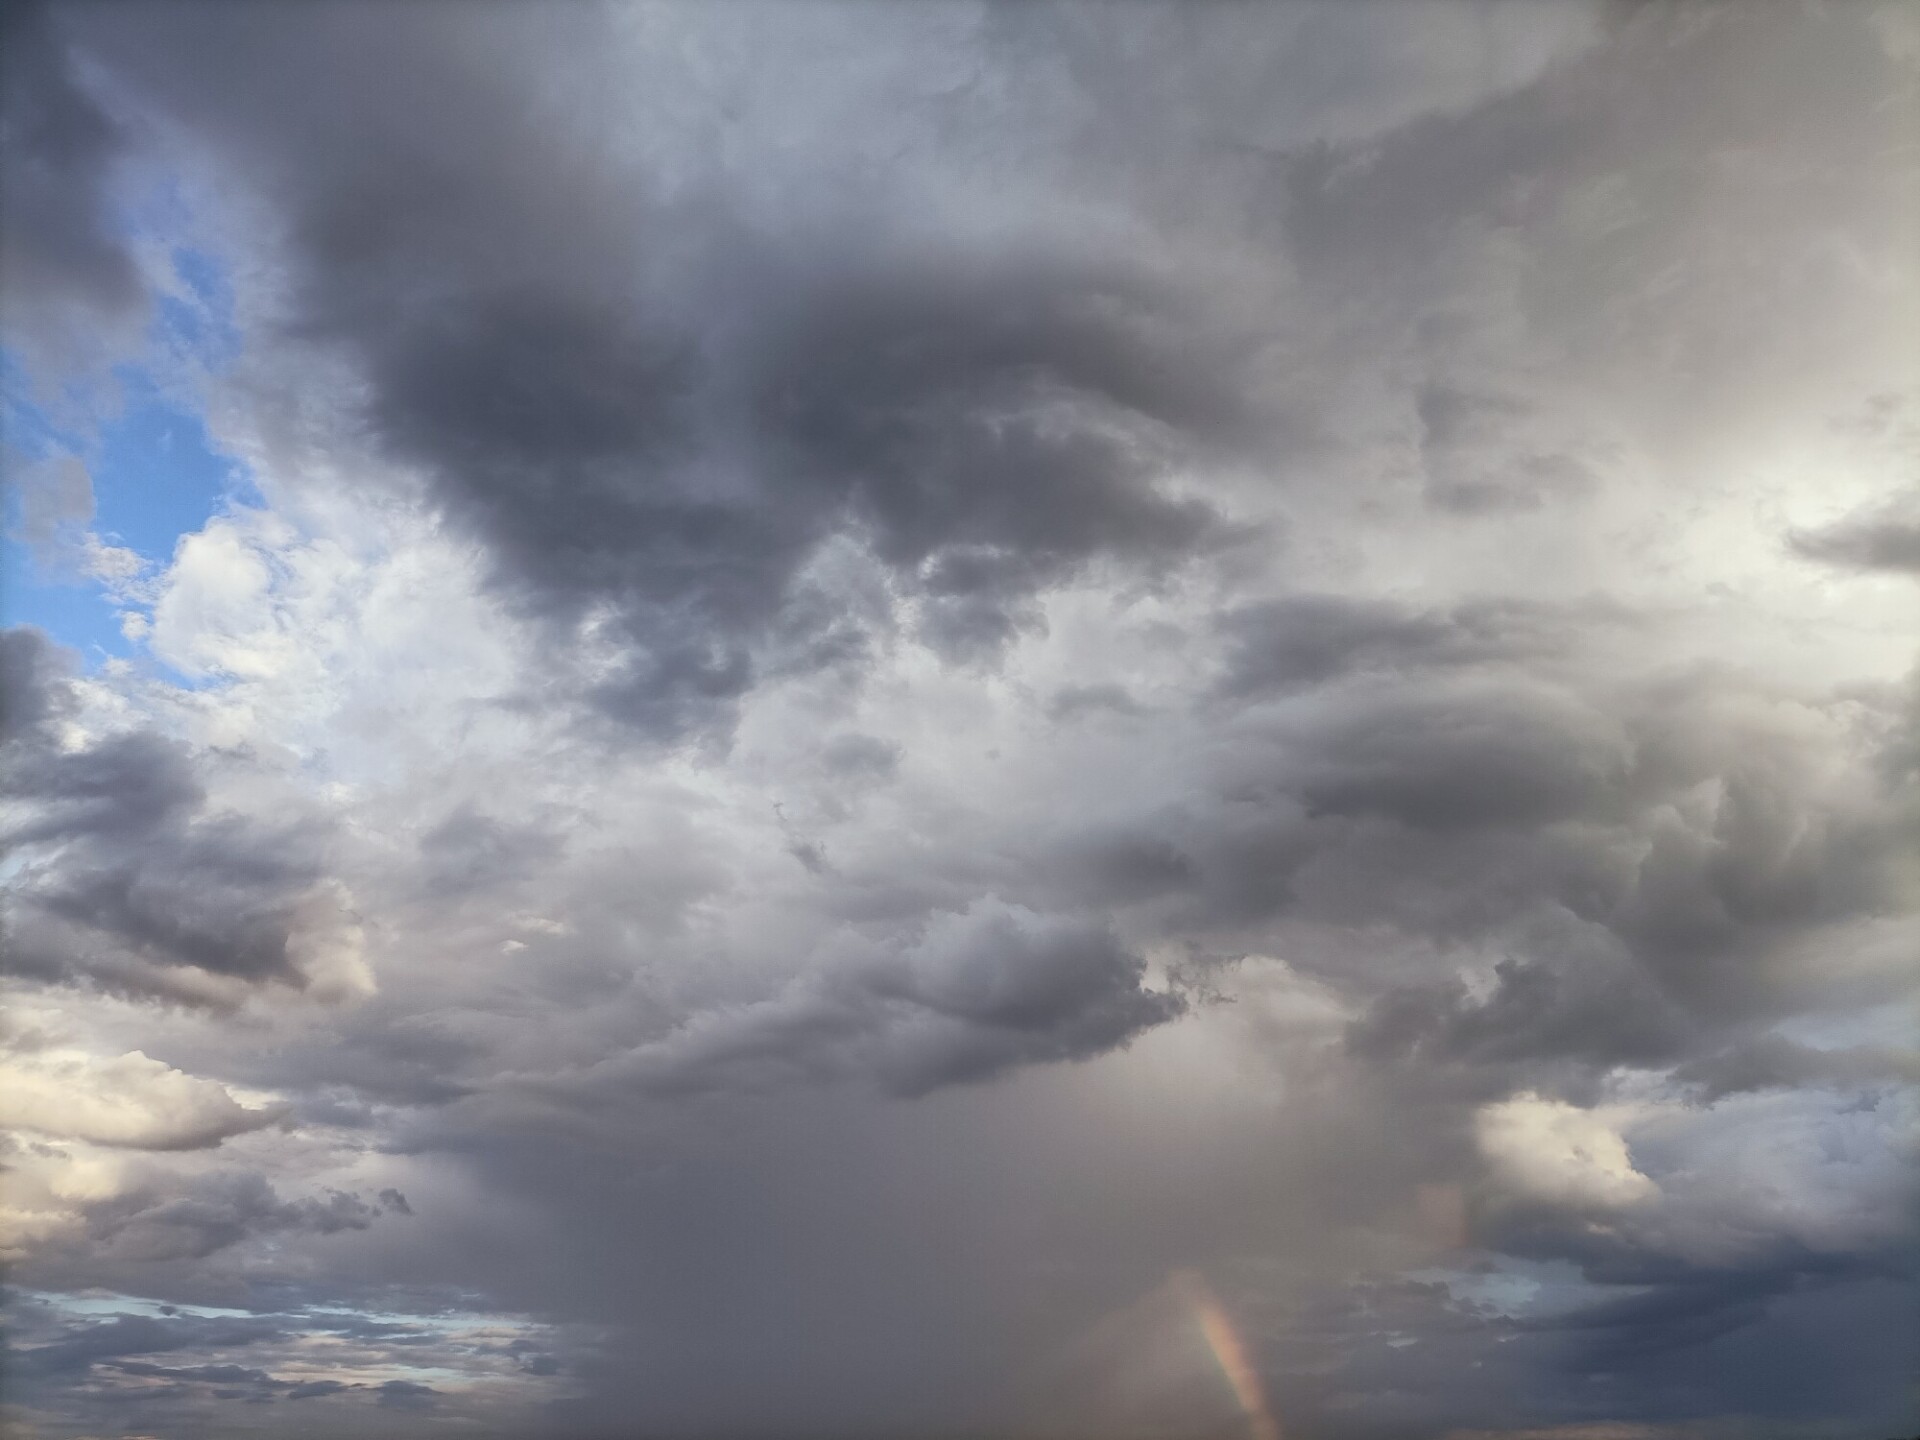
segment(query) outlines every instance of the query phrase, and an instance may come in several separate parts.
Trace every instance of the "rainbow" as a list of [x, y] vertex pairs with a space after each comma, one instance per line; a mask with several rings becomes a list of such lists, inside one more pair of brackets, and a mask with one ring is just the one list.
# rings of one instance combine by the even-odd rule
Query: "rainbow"
[[1193, 1312], [1208, 1346], [1248, 1420], [1250, 1440], [1282, 1440], [1281, 1426], [1269, 1407], [1263, 1382], [1232, 1319], [1217, 1295], [1198, 1272], [1183, 1269], [1172, 1276], [1172, 1287]]

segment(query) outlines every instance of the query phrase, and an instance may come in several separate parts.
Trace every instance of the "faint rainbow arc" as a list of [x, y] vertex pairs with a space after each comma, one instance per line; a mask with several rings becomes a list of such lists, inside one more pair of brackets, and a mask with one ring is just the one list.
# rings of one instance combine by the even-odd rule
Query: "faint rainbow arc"
[[1198, 1272], [1186, 1270], [1175, 1272], [1172, 1283], [1193, 1312], [1212, 1355], [1232, 1389], [1248, 1423], [1251, 1440], [1283, 1440], [1281, 1428], [1268, 1403], [1263, 1382], [1232, 1319], [1217, 1295]]

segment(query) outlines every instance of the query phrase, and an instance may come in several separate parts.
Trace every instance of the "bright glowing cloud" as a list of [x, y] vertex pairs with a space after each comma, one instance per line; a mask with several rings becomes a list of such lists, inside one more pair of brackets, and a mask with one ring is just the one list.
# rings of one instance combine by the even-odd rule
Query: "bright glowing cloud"
[[56, 1139], [71, 1138], [101, 1145], [153, 1150], [198, 1149], [273, 1122], [284, 1111], [271, 1107], [248, 1108], [235, 1100], [221, 1084], [189, 1075], [136, 1051], [108, 1059], [70, 1050], [31, 1051], [0, 1060], [0, 1128], [25, 1130]]
[[1647, 1200], [1659, 1194], [1656, 1184], [1634, 1167], [1617, 1117], [1528, 1093], [1480, 1109], [1475, 1122], [1477, 1140], [1497, 1177], [1524, 1197], [1577, 1207], [1615, 1208]]

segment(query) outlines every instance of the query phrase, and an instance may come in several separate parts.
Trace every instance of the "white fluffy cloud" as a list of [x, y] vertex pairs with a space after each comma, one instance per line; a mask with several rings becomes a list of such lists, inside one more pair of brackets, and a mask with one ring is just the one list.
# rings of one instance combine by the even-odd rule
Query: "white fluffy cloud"
[[1611, 1210], [1649, 1200], [1659, 1193], [1655, 1182], [1635, 1168], [1620, 1129], [1620, 1117], [1527, 1093], [1482, 1108], [1475, 1117], [1475, 1136], [1497, 1179], [1520, 1197], [1578, 1209]]
[[106, 1146], [151, 1150], [183, 1150], [213, 1146], [230, 1137], [270, 1124], [284, 1113], [281, 1107], [247, 1107], [236, 1101], [224, 1086], [183, 1072], [136, 1051], [113, 1057], [100, 1057], [65, 1049], [33, 1050], [0, 1060], [0, 1126], [56, 1139], [74, 1139]]

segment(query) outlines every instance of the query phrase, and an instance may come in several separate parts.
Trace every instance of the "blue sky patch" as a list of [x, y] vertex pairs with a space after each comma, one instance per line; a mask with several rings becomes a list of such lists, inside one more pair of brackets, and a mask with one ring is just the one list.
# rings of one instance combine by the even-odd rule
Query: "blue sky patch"
[[[115, 368], [116, 404], [99, 405], [97, 392], [64, 394], [58, 416], [37, 401], [17, 356], [0, 355], [5, 397], [4, 430], [10, 481], [4, 539], [0, 541], [0, 614], [7, 623], [33, 624], [80, 652], [89, 665], [137, 650], [124, 634], [119, 616], [126, 606], [81, 569], [78, 556], [36, 550], [25, 542], [22, 489], [37, 464], [72, 455], [85, 465], [93, 490], [94, 516], [74, 518], [69, 539], [90, 528], [104, 544], [134, 550], [152, 574], [166, 568], [181, 537], [196, 532], [251, 485], [245, 466], [218, 448], [194, 402], [192, 380], [231, 365], [239, 349], [230, 280], [221, 264], [205, 252], [181, 247], [171, 256], [181, 291], [160, 297], [149, 338], [151, 360]], [[91, 433], [74, 425], [73, 415], [93, 416]]]

